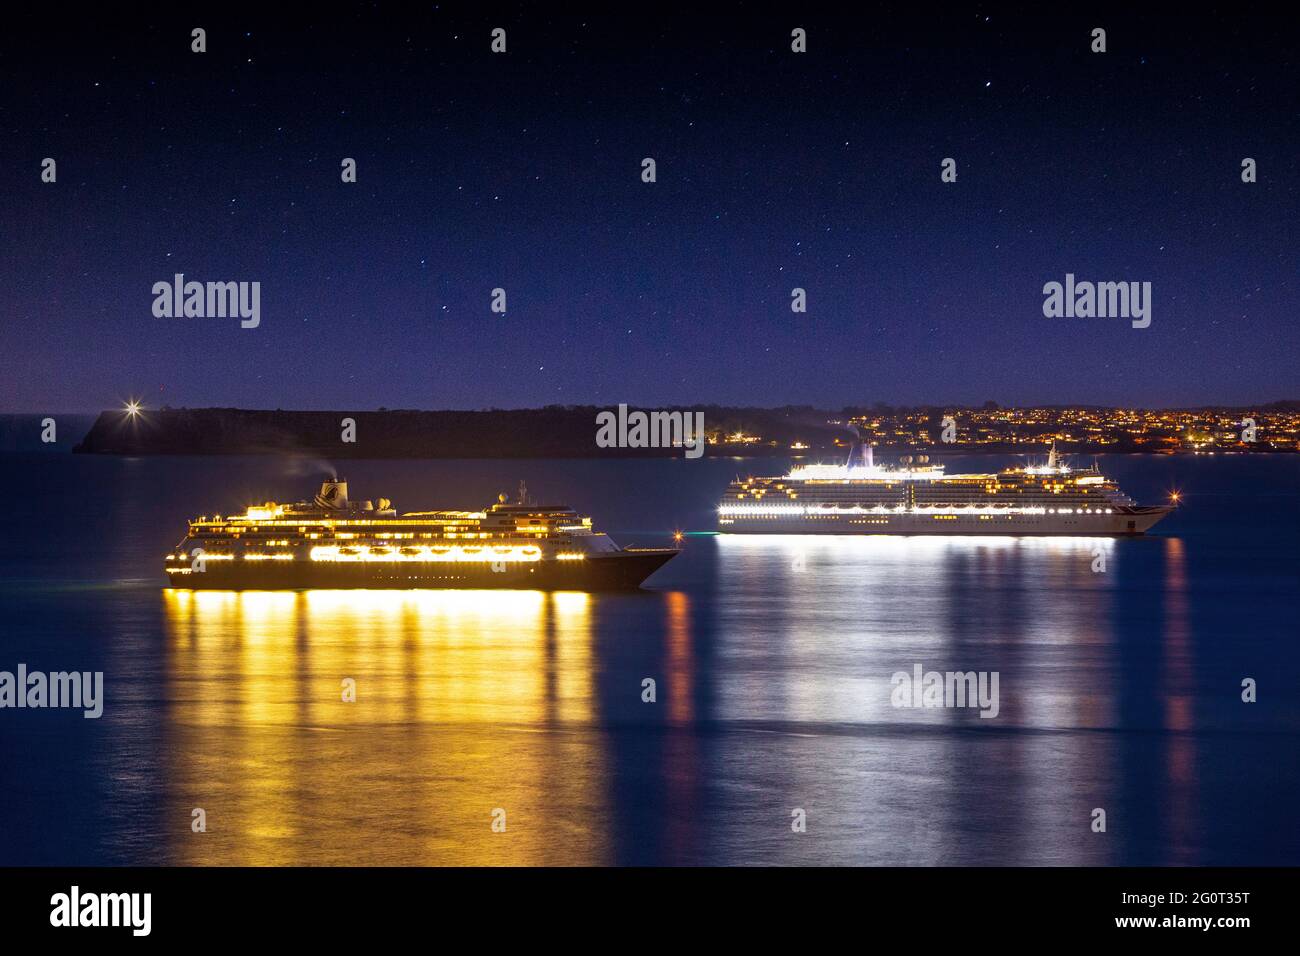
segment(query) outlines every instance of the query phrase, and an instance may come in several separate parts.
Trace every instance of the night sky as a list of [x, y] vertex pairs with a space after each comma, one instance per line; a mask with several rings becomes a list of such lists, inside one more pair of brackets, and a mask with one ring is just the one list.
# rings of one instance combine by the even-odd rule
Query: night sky
[[[821, 14], [808, 3], [673, 14], [657, 4], [628, 5], [622, 16], [450, 5], [366, 5], [283, 16], [266, 3], [242, 13], [105, 14], [103, 23], [61, 14], [9, 14], [0, 46], [0, 411], [96, 411], [137, 395], [149, 405], [343, 409], [516, 407], [549, 404], [928, 404], [933, 403], [1244, 404], [1299, 397], [1300, 71], [1292, 37], [1273, 16], [1234, 4], [1215, 13], [1025, 12], [1003, 7], [917, 4]], [[1042, 286], [1073, 272], [1079, 279], [1152, 282], [1152, 326], [1135, 330], [1126, 319], [1045, 319]], [[180, 272], [197, 281], [261, 281], [261, 327], [245, 331], [231, 318], [155, 319], [151, 286]], [[490, 30], [507, 29], [507, 54], [490, 53]], [[1091, 29], [1107, 28], [1107, 53], [1090, 53]], [[791, 313], [791, 288], [807, 289], [808, 313]], [[790, 52], [792, 28], [808, 30], [808, 53]], [[342, 158], [358, 160], [358, 183], [340, 182]], [[206, 28], [208, 53], [192, 54], [190, 30]], [[45, 156], [58, 160], [56, 184], [39, 181]], [[1241, 182], [1242, 158], [1258, 161], [1258, 183]], [[942, 158], [957, 159], [957, 182], [940, 182]], [[489, 310], [494, 287], [507, 290], [507, 314]], [[657, 183], [641, 182], [642, 158], [657, 160]]]

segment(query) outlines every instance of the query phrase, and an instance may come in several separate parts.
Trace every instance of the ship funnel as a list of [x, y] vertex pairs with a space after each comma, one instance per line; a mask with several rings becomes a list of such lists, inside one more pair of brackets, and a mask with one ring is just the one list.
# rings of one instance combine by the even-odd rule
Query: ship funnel
[[319, 507], [327, 509], [343, 509], [347, 507], [348, 501], [347, 483], [345, 479], [331, 478], [322, 482], [320, 493], [315, 497], [315, 502]]
[[851, 472], [860, 467], [868, 469], [873, 469], [873, 448], [870, 444], [855, 439], [850, 451], [846, 464], [847, 470]]

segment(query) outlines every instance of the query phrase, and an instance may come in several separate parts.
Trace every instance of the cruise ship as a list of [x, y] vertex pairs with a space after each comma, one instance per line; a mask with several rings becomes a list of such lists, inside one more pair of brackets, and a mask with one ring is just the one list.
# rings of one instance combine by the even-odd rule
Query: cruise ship
[[679, 552], [673, 548], [620, 548], [607, 535], [593, 530], [591, 519], [566, 506], [531, 504], [522, 484], [518, 503], [507, 503], [505, 494], [483, 512], [423, 511], [398, 514], [387, 500], [349, 501], [347, 481], [330, 477], [313, 501], [290, 504], [267, 502], [236, 516], [200, 517], [189, 522], [188, 533], [165, 560], [165, 572], [171, 587], [193, 589], [420, 588], [520, 588], [550, 590], [633, 590]]
[[846, 464], [795, 466], [787, 476], [737, 478], [728, 488], [717, 510], [721, 533], [778, 534], [1017, 535], [1122, 536], [1143, 534], [1169, 513], [1176, 504], [1140, 506], [1094, 467], [1076, 470], [1061, 460], [1053, 443], [1045, 465], [1011, 468], [995, 473], [946, 474], [942, 465], [930, 464], [926, 456], [904, 456], [897, 467], [874, 465], [871, 445], [853, 450]]

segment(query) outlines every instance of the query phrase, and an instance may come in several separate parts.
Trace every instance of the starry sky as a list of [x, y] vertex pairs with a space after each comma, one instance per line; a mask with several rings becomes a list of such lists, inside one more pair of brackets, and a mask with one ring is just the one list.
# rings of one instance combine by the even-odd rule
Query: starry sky
[[[500, 6], [363, 4], [283, 16], [266, 4], [219, 12], [114, 14], [110, 22], [14, 13], [0, 41], [0, 224], [0, 411], [94, 411], [136, 396], [149, 405], [291, 408], [503, 408], [558, 404], [975, 404], [1247, 404], [1299, 397], [1300, 72], [1294, 45], [1272, 19], [1237, 7], [1178, 15], [1101, 7], [1078, 13], [967, 4], [833, 7], [733, 4], [675, 13], [661, 5], [630, 5], [624, 14]], [[1043, 317], [1043, 285], [1070, 271], [1080, 279], [1152, 282], [1152, 323]], [[151, 287], [179, 272], [194, 280], [261, 282], [261, 327], [244, 331], [236, 318], [154, 318]], [[1107, 29], [1107, 53], [1090, 52], [1092, 28]], [[57, 183], [40, 182], [42, 158], [57, 159]], [[340, 182], [342, 158], [357, 159], [357, 183]], [[1241, 182], [1242, 158], [1258, 161], [1258, 183]], [[807, 54], [790, 51], [792, 28], [807, 30]], [[207, 53], [190, 52], [193, 27], [207, 30]], [[492, 54], [490, 31], [506, 29], [507, 53]], [[790, 311], [794, 287], [807, 289], [807, 313]], [[957, 160], [957, 182], [940, 182], [943, 158]], [[642, 182], [642, 158], [655, 158], [657, 182]], [[489, 308], [496, 287], [507, 292], [506, 315]]]

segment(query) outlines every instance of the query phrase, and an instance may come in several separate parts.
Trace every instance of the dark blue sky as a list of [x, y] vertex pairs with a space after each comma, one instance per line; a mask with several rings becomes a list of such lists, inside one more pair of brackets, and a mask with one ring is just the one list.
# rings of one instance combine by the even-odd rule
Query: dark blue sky
[[[136, 395], [150, 404], [323, 408], [528, 406], [552, 403], [737, 404], [982, 403], [1245, 404], [1299, 396], [1300, 73], [1292, 42], [1270, 17], [1248, 13], [1047, 13], [986, 6], [865, 7], [856, 16], [799, 6], [734, 5], [708, 15], [639, 7], [629, 19], [441, 5], [415, 12], [374, 4], [334, 13], [115, 16], [109, 27], [48, 17], [12, 21], [0, 42], [0, 222], [0, 411], [91, 411]], [[191, 279], [261, 281], [261, 327], [242, 331], [236, 319], [155, 319], [151, 286], [179, 271]], [[1140, 331], [1121, 319], [1044, 319], [1042, 287], [1070, 271], [1081, 279], [1152, 282], [1152, 326]], [[191, 27], [208, 29], [208, 53], [189, 52]], [[809, 53], [790, 53], [790, 29], [807, 28]], [[508, 53], [489, 53], [491, 27], [507, 29]], [[358, 184], [340, 183], [342, 157], [358, 160]], [[1089, 52], [1092, 27], [1107, 28], [1108, 53]], [[808, 314], [790, 312], [790, 289], [808, 290]], [[38, 181], [43, 157], [58, 160], [58, 183]], [[492, 288], [507, 289], [508, 314], [489, 311]], [[1241, 183], [1240, 161], [1257, 159], [1259, 182]], [[940, 161], [957, 159], [957, 183], [940, 183]], [[656, 158], [658, 182], [642, 183], [639, 162]]]

